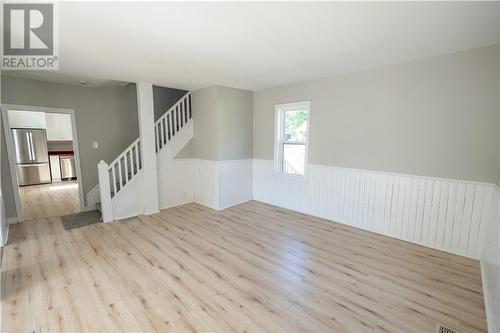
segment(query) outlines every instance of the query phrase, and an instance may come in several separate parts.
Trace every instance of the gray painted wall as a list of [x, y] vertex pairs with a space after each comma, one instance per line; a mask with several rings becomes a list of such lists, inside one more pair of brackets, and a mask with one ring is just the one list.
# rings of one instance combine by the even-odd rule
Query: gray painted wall
[[[79, 144], [84, 192], [86, 195], [97, 183], [97, 164], [101, 159], [110, 162], [139, 136], [138, 127], [137, 102], [135, 83], [127, 86], [107, 87], [84, 87], [11, 77], [3, 75], [1, 81], [2, 103], [75, 109]], [[92, 141], [99, 141], [99, 149], [92, 149]]]
[[154, 111], [154, 115], [155, 121], [159, 119], [164, 113], [185, 95], [189, 91], [183, 90], [170, 88], [158, 86], [153, 86], [153, 95]]
[[218, 98], [217, 87], [212, 87], [192, 92], [194, 135], [192, 140], [194, 157], [202, 159], [213, 160], [217, 160], [218, 156], [217, 141], [217, 118]]
[[275, 104], [311, 100], [309, 163], [318, 164], [477, 181], [495, 183], [497, 179], [497, 161], [499, 153], [498, 131], [499, 89], [499, 46], [497, 45], [417, 61], [259, 91], [254, 93], [254, 117], [253, 158], [273, 159]]
[[249, 91], [224, 87], [218, 87], [218, 133], [218, 160], [232, 160], [252, 158], [253, 104], [253, 93]]
[[252, 92], [238, 89], [217, 86], [194, 91], [192, 95], [194, 118], [194, 137], [192, 141], [177, 157], [189, 157], [191, 152], [193, 157], [210, 160], [230, 160], [252, 158], [252, 135], [253, 113], [253, 97]]

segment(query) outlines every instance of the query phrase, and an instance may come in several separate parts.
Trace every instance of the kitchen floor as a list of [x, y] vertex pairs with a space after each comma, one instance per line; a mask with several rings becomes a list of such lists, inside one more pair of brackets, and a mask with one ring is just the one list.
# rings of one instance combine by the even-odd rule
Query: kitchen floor
[[80, 210], [78, 188], [78, 182], [76, 181], [67, 181], [41, 185], [24, 186], [20, 188], [21, 198], [24, 211], [24, 219], [29, 220], [48, 217], [66, 215], [79, 212]]

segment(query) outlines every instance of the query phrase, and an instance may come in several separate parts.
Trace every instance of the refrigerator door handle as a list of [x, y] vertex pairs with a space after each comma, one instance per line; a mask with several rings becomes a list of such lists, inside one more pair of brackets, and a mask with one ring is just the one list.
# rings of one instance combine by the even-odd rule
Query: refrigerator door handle
[[29, 132], [29, 138], [31, 154], [31, 160], [34, 161], [36, 160], [36, 157], [34, 147], [33, 140], [33, 136], [32, 132]]
[[31, 143], [30, 136], [30, 132], [26, 132], [27, 143], [28, 147], [29, 160], [31, 161], [33, 160], [32, 153]]

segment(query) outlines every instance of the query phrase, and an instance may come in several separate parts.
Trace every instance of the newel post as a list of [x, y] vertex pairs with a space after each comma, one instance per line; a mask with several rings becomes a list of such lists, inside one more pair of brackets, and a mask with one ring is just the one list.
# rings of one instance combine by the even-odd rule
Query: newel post
[[108, 164], [102, 160], [97, 164], [99, 186], [101, 205], [101, 210], [103, 222], [109, 222], [113, 221], [113, 212], [111, 196], [110, 180], [109, 177]]

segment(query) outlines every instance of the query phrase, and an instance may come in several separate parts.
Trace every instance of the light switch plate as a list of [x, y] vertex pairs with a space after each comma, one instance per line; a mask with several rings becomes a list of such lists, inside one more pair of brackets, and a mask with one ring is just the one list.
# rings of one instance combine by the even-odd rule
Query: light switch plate
[[99, 147], [99, 146], [98, 142], [93, 142], [92, 145], [94, 149], [98, 149]]

